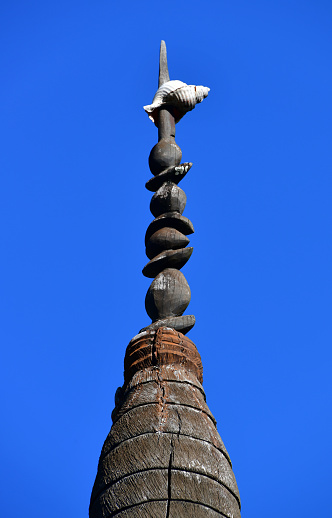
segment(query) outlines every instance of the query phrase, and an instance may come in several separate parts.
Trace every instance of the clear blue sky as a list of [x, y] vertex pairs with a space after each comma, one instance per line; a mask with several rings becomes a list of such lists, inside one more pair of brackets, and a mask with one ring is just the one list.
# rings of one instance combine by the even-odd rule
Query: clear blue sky
[[330, 517], [331, 443], [332, 248], [331, 244], [332, 130], [332, 3], [316, 0], [123, 2], [78, 0], [38, 1], [6, 0], [0, 7], [0, 88], [1, 132], [0, 139], [1, 317], [1, 515], [5, 518], [86, 518], [100, 450], [110, 428], [115, 389], [122, 384], [123, 357], [129, 340], [149, 322], [143, 303], [150, 282], [140, 273], [147, 260], [144, 250], [144, 233], [152, 217], [149, 211], [150, 194], [143, 185], [151, 177], [147, 163], [149, 152], [157, 140], [157, 131], [141, 107], [151, 102], [157, 86], [159, 41], [166, 39], [171, 78], [211, 87], [209, 97], [177, 125], [177, 142], [183, 150], [183, 160], [195, 163], [181, 185], [189, 198], [184, 213], [195, 225], [194, 254], [183, 270], [192, 290], [192, 300], [187, 312], [196, 314], [197, 324], [189, 334], [203, 357], [206, 398], [231, 457], [242, 500], [242, 518]]

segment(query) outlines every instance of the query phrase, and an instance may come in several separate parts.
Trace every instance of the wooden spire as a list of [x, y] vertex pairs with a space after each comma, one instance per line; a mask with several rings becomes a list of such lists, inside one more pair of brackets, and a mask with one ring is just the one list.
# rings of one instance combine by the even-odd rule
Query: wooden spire
[[[180, 164], [181, 151], [175, 143], [175, 125], [172, 105], [160, 108], [158, 118], [159, 141], [150, 153], [150, 168], [154, 175], [145, 186], [154, 193], [150, 207], [155, 218], [149, 226], [146, 235], [146, 252], [150, 260], [142, 271], [147, 277], [155, 277], [147, 293], [146, 308], [153, 322], [131, 340], [126, 351], [124, 365], [124, 385], [116, 390], [115, 405], [112, 415], [113, 425], [102, 449], [96, 478], [91, 497], [89, 514], [92, 518], [240, 518], [240, 498], [230, 459], [216, 428], [216, 422], [207, 405], [203, 385], [203, 369], [200, 356], [195, 345], [185, 334], [194, 325], [194, 316], [183, 314], [190, 300], [190, 289], [180, 269], [188, 260], [192, 252], [187, 235], [193, 232], [192, 223], [182, 215], [187, 200], [184, 193], [177, 185], [189, 170], [192, 163]], [[159, 86], [169, 80], [165, 43], [161, 42]]]
[[[158, 142], [151, 151], [149, 159], [150, 171], [156, 176], [148, 182], [147, 188], [155, 192], [151, 200], [150, 209], [155, 218], [148, 227], [145, 241], [147, 254], [150, 260], [148, 264], [143, 268], [143, 274], [154, 279], [147, 293], [145, 303], [146, 311], [152, 320], [152, 324], [143, 329], [156, 329], [161, 326], [168, 326], [184, 333], [188, 332], [194, 325], [196, 318], [192, 315], [182, 316], [190, 301], [191, 295], [189, 286], [184, 276], [180, 270], [190, 258], [193, 248], [187, 246], [189, 240], [186, 236], [192, 234], [194, 230], [192, 223], [186, 217], [182, 216], [186, 203], [186, 196], [184, 192], [178, 185], [192, 166], [191, 163], [180, 164], [182, 153], [175, 141], [175, 128], [174, 107], [170, 104], [161, 107], [156, 114], [158, 130]], [[159, 71], [159, 88], [169, 81], [166, 45], [162, 40], [160, 48]]]

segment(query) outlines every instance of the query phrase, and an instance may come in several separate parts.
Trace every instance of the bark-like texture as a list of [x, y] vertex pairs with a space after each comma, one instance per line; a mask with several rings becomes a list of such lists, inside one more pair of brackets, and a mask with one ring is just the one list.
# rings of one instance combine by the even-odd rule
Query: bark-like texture
[[180, 333], [166, 328], [160, 328], [156, 331], [146, 331], [133, 339], [127, 349], [125, 361], [125, 384], [117, 394], [117, 404], [112, 414], [113, 425], [102, 449], [96, 478], [91, 497], [90, 518], [189, 518], [240, 518], [240, 500], [237, 486], [228, 454], [216, 428], [216, 423], [206, 403], [202, 383], [202, 367], [199, 354], [192, 341]]

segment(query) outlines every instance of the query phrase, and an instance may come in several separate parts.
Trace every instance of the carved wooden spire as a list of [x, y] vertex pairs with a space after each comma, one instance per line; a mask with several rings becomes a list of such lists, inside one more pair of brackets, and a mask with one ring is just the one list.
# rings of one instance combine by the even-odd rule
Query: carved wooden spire
[[[183, 315], [190, 301], [191, 295], [189, 286], [183, 274], [179, 271], [186, 263], [192, 254], [193, 248], [188, 246], [189, 240], [186, 236], [194, 232], [192, 222], [182, 215], [186, 205], [186, 196], [184, 192], [178, 185], [192, 166], [191, 162], [180, 164], [182, 153], [175, 141], [175, 121], [183, 116], [185, 112], [193, 108], [197, 102], [196, 87], [192, 85], [188, 86], [180, 81], [170, 81], [169, 76], [165, 41], [161, 41], [160, 51], [159, 78], [159, 87], [152, 104], [144, 108], [158, 127], [158, 142], [153, 148], [150, 154], [149, 161], [150, 170], [155, 176], [146, 183], [146, 189], [156, 192], [151, 199], [150, 210], [155, 218], [148, 227], [145, 238], [146, 254], [150, 260], [143, 270], [143, 274], [154, 279], [147, 293], [145, 302], [146, 310], [153, 323], [145, 329], [156, 329], [163, 325], [185, 333], [189, 331], [195, 323], [194, 315]], [[206, 88], [206, 96], [209, 89]]]
[[[148, 228], [146, 235], [146, 253], [150, 261], [142, 271], [149, 277], [155, 277], [147, 293], [146, 302], [147, 311], [153, 322], [132, 339], [126, 350], [124, 365], [124, 385], [116, 391], [111, 430], [104, 444], [99, 461], [98, 470], [91, 497], [89, 516], [94, 518], [240, 518], [240, 499], [229, 456], [217, 431], [216, 422], [207, 405], [203, 386], [203, 370], [200, 356], [194, 343], [183, 334], [194, 325], [194, 316], [182, 316], [190, 300], [190, 289], [180, 269], [190, 257], [192, 250], [186, 246], [189, 241], [186, 236], [194, 231], [191, 222], [182, 216], [186, 200], [185, 194], [177, 185], [191, 167], [190, 163], [181, 164], [181, 151], [175, 142], [175, 122], [194, 106], [193, 100], [184, 107], [170, 95], [164, 97], [162, 104], [153, 103], [146, 109], [158, 127], [159, 141], [150, 153], [150, 169], [155, 176], [147, 182], [146, 187], [153, 192], [150, 209], [155, 218]], [[161, 42], [159, 86], [169, 85], [165, 43]]]

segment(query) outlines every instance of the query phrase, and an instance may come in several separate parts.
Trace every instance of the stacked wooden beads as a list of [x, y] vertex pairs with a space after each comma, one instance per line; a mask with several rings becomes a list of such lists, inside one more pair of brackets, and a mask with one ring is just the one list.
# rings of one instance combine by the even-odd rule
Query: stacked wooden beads
[[150, 205], [151, 212], [155, 218], [148, 227], [145, 238], [146, 254], [150, 260], [143, 269], [143, 274], [147, 277], [154, 279], [148, 290], [145, 301], [146, 310], [153, 323], [145, 329], [155, 329], [162, 326], [167, 326], [183, 333], [188, 332], [194, 325], [196, 318], [192, 315], [182, 315], [190, 302], [191, 294], [189, 286], [183, 274], [179, 271], [186, 263], [192, 254], [193, 248], [188, 246], [189, 240], [187, 236], [194, 232], [192, 222], [182, 215], [186, 205], [186, 196], [184, 192], [178, 185], [192, 166], [192, 163], [180, 163], [182, 154], [173, 137], [169, 136], [168, 138], [162, 138], [151, 151], [149, 162], [150, 170], [155, 176], [146, 183], [146, 188], [154, 193]]

